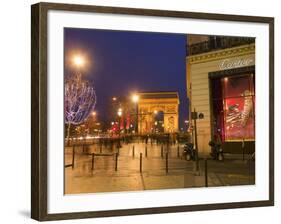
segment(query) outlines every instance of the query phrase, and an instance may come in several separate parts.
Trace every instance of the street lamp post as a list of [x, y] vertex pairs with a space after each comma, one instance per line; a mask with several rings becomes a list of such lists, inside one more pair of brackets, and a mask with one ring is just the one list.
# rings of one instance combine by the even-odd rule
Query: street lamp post
[[91, 115], [92, 115], [92, 126], [94, 129], [92, 132], [94, 136], [95, 134], [95, 125], [97, 113], [96, 111], [93, 111]]
[[119, 138], [121, 134], [121, 122], [122, 112], [122, 108], [119, 108], [117, 112], [117, 114], [119, 118]]
[[72, 58], [72, 64], [75, 68], [76, 70], [76, 74], [77, 72], [76, 76], [79, 81], [81, 81], [81, 70], [85, 67], [86, 61], [86, 59], [82, 56], [78, 54], [76, 56], [75, 54]]
[[189, 126], [189, 122], [190, 121], [186, 120], [184, 122], [186, 126], [185, 129], [186, 127], [186, 133], [188, 130]]
[[157, 123], [158, 125], [158, 123], [156, 119], [158, 112], [157, 110], [154, 110], [154, 120], [153, 118], [154, 122], [154, 131], [156, 134]]
[[[76, 56], [72, 57], [72, 63], [75, 68], [77, 71], [77, 76], [76, 74], [77, 80], [81, 81], [81, 75], [79, 71], [85, 64], [85, 62], [84, 58], [79, 55], [74, 55]], [[67, 145], [69, 145], [70, 136], [71, 122], [72, 121], [68, 121], [67, 134]]]
[[[139, 95], [135, 94], [132, 96], [132, 100], [135, 105], [136, 117], [136, 123], [134, 127], [134, 131], [136, 134], [137, 129], [136, 131], [136, 127], [138, 126], [138, 109]], [[138, 131], [139, 133], [139, 130]]]

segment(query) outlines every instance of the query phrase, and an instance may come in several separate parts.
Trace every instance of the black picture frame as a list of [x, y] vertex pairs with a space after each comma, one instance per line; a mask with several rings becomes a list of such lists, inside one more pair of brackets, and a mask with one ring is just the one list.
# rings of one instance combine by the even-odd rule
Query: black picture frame
[[[274, 18], [266, 17], [231, 15], [174, 11], [152, 10], [148, 9], [126, 8], [96, 6], [49, 3], [39, 3], [31, 6], [31, 37], [32, 41], [31, 46], [31, 78], [32, 76], [31, 85], [31, 128], [31, 133], [32, 137], [31, 142], [31, 177], [31, 218], [41, 221], [68, 219], [90, 218], [99, 217], [134, 215], [162, 213], [180, 212], [234, 208], [256, 207], [263, 206], [274, 206]], [[189, 18], [209, 20], [245, 22], [261, 23], [269, 25], [269, 87], [269, 136], [269, 200], [259, 201], [250, 201], [226, 203], [195, 205], [177, 206], [129, 209], [121, 210], [94, 211], [70, 213], [48, 214], [47, 185], [47, 156], [48, 152], [47, 143], [47, 123], [48, 125], [47, 112], [48, 107], [47, 98], [47, 37], [47, 27], [48, 23], [47, 18], [47, 14], [49, 10], [56, 10], [99, 13], [122, 14], [148, 16], [154, 16], [172, 18]]]

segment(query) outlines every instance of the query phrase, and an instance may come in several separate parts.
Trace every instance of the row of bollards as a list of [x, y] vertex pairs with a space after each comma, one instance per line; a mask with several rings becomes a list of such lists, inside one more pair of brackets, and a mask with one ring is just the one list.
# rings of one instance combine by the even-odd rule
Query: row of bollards
[[[135, 157], [135, 146], [133, 146], [132, 151], [132, 157]], [[148, 154], [147, 151], [147, 146], [145, 146], [145, 156], [146, 158]]]
[[[87, 154], [92, 156], [91, 161], [91, 169], [94, 170], [95, 168], [95, 160], [96, 156], [114, 156], [112, 157], [115, 161], [114, 166], [115, 171], [119, 170], [118, 169], [118, 164], [119, 152], [109, 154], [95, 153]], [[209, 186], [208, 179], [208, 162], [211, 169], [212, 167], [212, 161], [208, 161], [209, 160], [207, 158], [203, 159], [204, 158], [200, 159], [200, 169], [201, 171], [201, 163], [204, 170], [204, 176], [203, 174], [199, 174], [202, 178], [202, 182], [204, 177], [205, 188]], [[162, 168], [164, 166], [164, 162], [165, 162], [165, 168], [166, 174], [168, 174], [169, 170], [169, 151], [164, 149], [163, 144], [161, 147], [161, 157], [164, 158], [165, 156], [165, 161], [163, 160], [162, 165], [163, 163]], [[139, 161], [139, 170], [141, 174], [143, 171], [143, 165], [147, 166], [145, 165], [143, 161], [143, 154], [146, 158], [148, 155], [148, 148], [146, 145], [145, 148], [144, 152], [142, 151], [139, 155], [140, 160]], [[74, 144], [72, 147], [72, 162], [64, 167], [72, 167], [73, 170], [77, 165], [77, 160], [75, 165], [75, 157], [77, 154], [76, 146]], [[251, 170], [252, 161], [249, 158], [248, 163], [249, 169], [248, 174], [249, 178], [249, 182], [251, 182], [252, 175]], [[199, 169], [199, 160], [198, 155], [196, 155], [197, 159], [193, 162], [196, 167], [196, 171], [198, 171]], [[180, 146], [178, 145], [176, 149], [177, 149], [177, 155], [179, 158], [180, 154]], [[132, 150], [133, 154], [133, 158], [135, 155], [135, 148], [134, 144]], [[114, 165], [111, 162], [112, 166]]]
[[[75, 166], [75, 155], [76, 157], [75, 149], [75, 145], [73, 145], [72, 150], [72, 163], [68, 166], [71, 166], [73, 170]], [[95, 164], [95, 156], [98, 154], [92, 153], [91, 164], [91, 169], [94, 170]], [[118, 167], [118, 163], [119, 149], [118, 152], [114, 154], [115, 156], [115, 171], [117, 171]], [[140, 153], [140, 172], [142, 172], [142, 165], [143, 167], [142, 156], [144, 154]], [[168, 152], [166, 152], [166, 173], [168, 173]], [[163, 159], [164, 155], [164, 149], [162, 144], [161, 149], [161, 156]], [[149, 156], [148, 155], [148, 150], [146, 145], [145, 147], [145, 157]], [[135, 146], [133, 146], [132, 151], [132, 155], [134, 158], [135, 154]], [[177, 152], [178, 158], [179, 156], [179, 147], [178, 145]], [[100, 153], [102, 153], [102, 145], [100, 148]]]
[[[161, 147], [161, 158], [164, 158], [164, 148], [162, 144]], [[177, 150], [177, 158], [181, 157], [180, 156], [180, 148], [178, 145]], [[132, 157], [135, 157], [135, 147], [133, 144], [132, 151]], [[145, 148], [145, 157], [148, 157], [148, 149], [146, 145]], [[169, 153], [169, 149], [168, 147], [166, 153]]]
[[[132, 151], [132, 157], [135, 157], [135, 146], [133, 146]], [[145, 157], [149, 156], [148, 155], [147, 145], [146, 147], [145, 145]]]
[[[205, 178], [205, 187], [208, 187], [208, 161], [206, 158], [204, 161], [204, 166], [205, 170], [204, 174]], [[168, 152], [166, 152], [165, 157], [165, 166], [166, 174], [168, 174], [169, 168], [169, 161]], [[73, 170], [75, 166], [75, 146], [73, 146], [72, 149], [72, 163], [71, 165]], [[118, 169], [118, 158], [119, 154], [118, 153], [114, 153], [116, 154], [113, 154], [115, 158], [115, 171], [119, 170]], [[139, 167], [141, 174], [143, 170], [143, 163], [142, 159], [143, 157], [141, 152], [140, 154], [140, 163]], [[95, 153], [92, 153], [92, 165], [91, 169], [94, 170], [95, 160]], [[163, 158], [163, 147], [161, 147], [161, 155]], [[147, 156], [147, 146], [145, 149], [145, 156]], [[133, 157], [135, 153], [135, 149], [133, 145]], [[179, 148], [178, 146], [178, 150], [179, 152]]]
[[[115, 158], [115, 171], [119, 170], [118, 169], [118, 160], [119, 154], [118, 153], [114, 153], [113, 155], [114, 157], [112, 158]], [[95, 153], [92, 153], [92, 163], [91, 170], [94, 170], [95, 160], [95, 155], [96, 157]]]
[[[142, 173], [143, 164], [142, 157], [143, 159], [142, 154], [143, 153], [140, 153], [140, 172]], [[166, 163], [165, 168], [167, 174], [168, 172], [168, 152], [166, 152], [166, 161], [165, 165]]]

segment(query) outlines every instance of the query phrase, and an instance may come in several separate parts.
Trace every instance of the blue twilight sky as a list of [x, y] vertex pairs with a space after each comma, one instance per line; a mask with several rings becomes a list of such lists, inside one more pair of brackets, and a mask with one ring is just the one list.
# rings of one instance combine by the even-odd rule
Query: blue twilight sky
[[65, 71], [66, 75], [71, 74], [75, 72], [68, 62], [71, 56], [76, 53], [85, 55], [88, 60], [86, 68], [82, 71], [85, 78], [92, 81], [95, 87], [97, 98], [96, 110], [100, 119], [106, 119], [106, 113], [108, 109], [108, 102], [115, 96], [127, 96], [133, 92], [162, 91], [178, 91], [180, 96], [180, 127], [184, 127], [184, 120], [187, 119], [188, 111], [188, 104], [186, 90], [186, 66], [185, 62], [186, 52], [186, 41], [187, 35], [183, 34], [156, 33], [148, 32], [117, 31], [105, 30], [87, 29], [65, 28], [64, 32], [65, 48]]

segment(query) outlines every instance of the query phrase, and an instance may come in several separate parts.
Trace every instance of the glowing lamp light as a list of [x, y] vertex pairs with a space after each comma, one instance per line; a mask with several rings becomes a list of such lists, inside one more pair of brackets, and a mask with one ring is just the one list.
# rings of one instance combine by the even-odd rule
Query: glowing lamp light
[[119, 117], [120, 116], [121, 118], [122, 114], [122, 111], [118, 111], [117, 113]]
[[97, 114], [94, 110], [92, 113], [93, 116], [96, 116]]
[[77, 55], [73, 57], [73, 61], [74, 65], [78, 67], [82, 67], [85, 63], [85, 62], [84, 58], [79, 55]]
[[135, 103], [137, 103], [139, 100], [139, 96], [136, 94], [135, 93], [132, 97], [132, 101]]
[[122, 115], [122, 108], [119, 108], [117, 114], [120, 118]]

